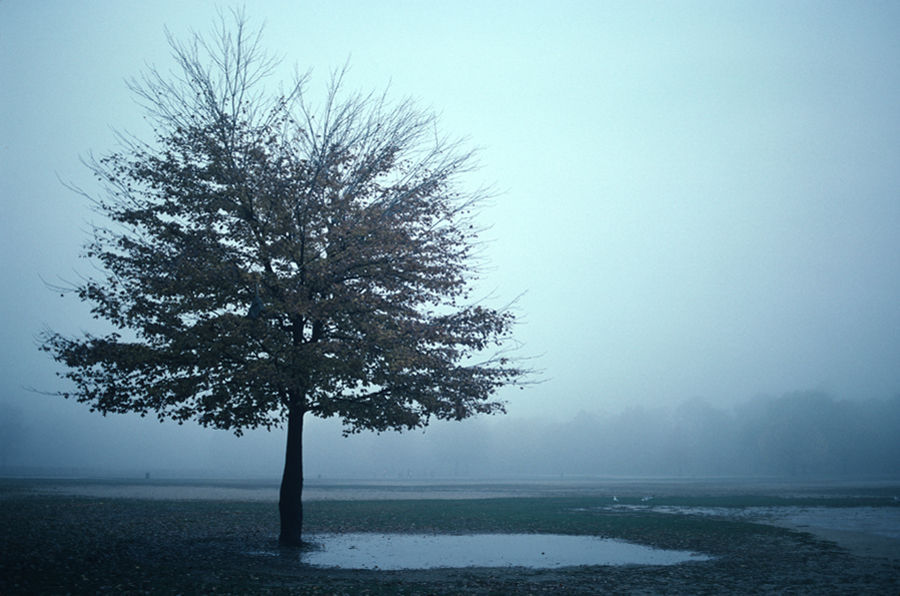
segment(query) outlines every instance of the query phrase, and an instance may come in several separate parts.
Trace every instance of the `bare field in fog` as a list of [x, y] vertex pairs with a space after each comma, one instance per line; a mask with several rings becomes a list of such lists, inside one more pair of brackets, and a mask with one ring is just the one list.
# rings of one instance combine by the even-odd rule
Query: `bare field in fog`
[[[235, 483], [150, 482], [145, 488], [157, 498], [135, 498], [141, 482], [4, 480], [0, 482], [0, 592], [6, 594], [116, 591], [206, 593], [214, 590], [241, 593], [421, 593], [600, 592], [608, 590], [663, 592], [749, 592], [791, 590], [800, 592], [895, 593], [900, 587], [900, 560], [895, 556], [899, 540], [869, 530], [852, 534], [882, 546], [868, 552], [825, 538], [807, 523], [807, 528], [776, 526], [772, 511], [833, 512], [843, 520], [850, 512], [880, 512], [888, 524], [900, 510], [895, 485], [793, 486], [698, 482], [468, 483], [310, 483], [311, 492], [320, 491], [324, 498], [306, 502], [305, 528], [309, 535], [329, 533], [474, 534], [556, 534], [613, 538], [653, 547], [702, 553], [712, 559], [675, 565], [592, 565], [550, 569], [511, 567], [476, 567], [394, 571], [331, 569], [306, 566], [297, 551], [279, 551], [276, 546], [278, 519], [274, 498], [247, 498], [256, 494], [271, 494], [272, 486]], [[159, 497], [165, 486], [172, 494]]]

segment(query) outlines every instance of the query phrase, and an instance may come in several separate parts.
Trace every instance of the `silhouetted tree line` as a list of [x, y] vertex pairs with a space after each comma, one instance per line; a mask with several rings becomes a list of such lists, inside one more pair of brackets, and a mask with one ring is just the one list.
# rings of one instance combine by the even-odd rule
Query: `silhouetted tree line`
[[[540, 437], [532, 437], [522, 460], [499, 445], [493, 472], [503, 472], [503, 460], [512, 465], [506, 471], [513, 473], [545, 473], [554, 470], [561, 474], [685, 476], [873, 477], [878, 476], [897, 476], [900, 471], [900, 394], [889, 400], [840, 400], [821, 392], [797, 392], [774, 398], [758, 398], [727, 411], [702, 400], [691, 400], [671, 409], [632, 408], [610, 417], [584, 413], [572, 421], [556, 426]], [[530, 470], [522, 463], [537, 458]]]
[[879, 400], [841, 400], [822, 392], [796, 392], [777, 397], [759, 397], [734, 407], [719, 407], [697, 398], [672, 407], [635, 407], [613, 414], [583, 412], [567, 422], [510, 419], [494, 424], [486, 420], [474, 420], [464, 425], [432, 428], [427, 437], [420, 434], [397, 436], [358, 436], [345, 445], [347, 452], [316, 455], [325, 465], [316, 470], [330, 477], [357, 477], [373, 475], [386, 478], [472, 477], [491, 478], [534, 476], [548, 477], [599, 476], [707, 477], [870, 478], [900, 478], [900, 396]]
[[[482, 419], [446, 425], [437, 424], [426, 433], [376, 435], [367, 433], [340, 439], [335, 428], [318, 430], [309, 444], [314, 453], [312, 477], [339, 478], [490, 478], [536, 476], [649, 476], [686, 477], [747, 476], [801, 478], [900, 478], [900, 396], [879, 400], [842, 400], [821, 392], [797, 392], [778, 397], [760, 397], [732, 408], [718, 407], [698, 398], [672, 407], [634, 407], [615, 414], [583, 413], [564, 423], [510, 418], [496, 423]], [[7, 465], [20, 466], [21, 456], [34, 446], [23, 442], [27, 420], [12, 409], [0, 409], [0, 452]], [[272, 460], [265, 473], [278, 474], [278, 460]], [[244, 436], [240, 450], [248, 449]], [[268, 447], [255, 446], [261, 453]]]

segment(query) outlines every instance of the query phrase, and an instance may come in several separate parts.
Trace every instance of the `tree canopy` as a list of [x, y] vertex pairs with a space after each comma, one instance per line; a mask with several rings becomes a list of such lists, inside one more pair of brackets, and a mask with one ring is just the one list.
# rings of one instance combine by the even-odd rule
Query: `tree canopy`
[[122, 135], [121, 149], [86, 162], [105, 190], [87, 194], [100, 216], [84, 251], [100, 272], [71, 287], [97, 318], [113, 324], [109, 334], [71, 337], [48, 330], [41, 347], [63, 364], [72, 388], [63, 393], [103, 413], [135, 412], [235, 431], [281, 425], [290, 409], [323, 417], [340, 416], [348, 431], [420, 428], [432, 418], [456, 419], [505, 409], [494, 393], [500, 386], [521, 382], [528, 371], [509, 355], [515, 316], [508, 308], [490, 308], [469, 295], [478, 274], [479, 227], [474, 210], [486, 195], [481, 189], [467, 190], [460, 178], [473, 167], [473, 153], [439, 132], [434, 115], [409, 101], [392, 102], [386, 94], [347, 93], [343, 71], [335, 72], [321, 101], [310, 100], [306, 75], [276, 93], [270, 79], [278, 63], [263, 51], [259, 36], [239, 15], [233, 25], [223, 19], [215, 35], [182, 43], [169, 36], [179, 74], [166, 76], [153, 68], [130, 84], [154, 129], [152, 140]]

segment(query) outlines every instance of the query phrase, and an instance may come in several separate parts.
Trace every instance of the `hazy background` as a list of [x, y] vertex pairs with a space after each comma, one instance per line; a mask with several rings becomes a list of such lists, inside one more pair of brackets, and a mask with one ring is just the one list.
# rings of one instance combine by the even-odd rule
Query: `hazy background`
[[[324, 88], [329, 71], [350, 61], [349, 87], [367, 90], [390, 86], [396, 98], [410, 95], [441, 113], [443, 129], [483, 148], [476, 182], [494, 183], [503, 192], [484, 213], [491, 264], [480, 287], [500, 305], [522, 293], [519, 337], [544, 371], [545, 382], [526, 391], [508, 390], [509, 416], [433, 426], [424, 434], [341, 437], [338, 423], [307, 421], [307, 472], [312, 476], [591, 474], [888, 474], [900, 471], [896, 432], [900, 424], [900, 182], [900, 4], [887, 2], [280, 2], [252, 2], [247, 14], [266, 26], [265, 45], [286, 57], [284, 75], [313, 68], [312, 93]], [[62, 299], [44, 285], [92, 271], [78, 256], [93, 214], [59, 179], [93, 188], [79, 157], [115, 148], [113, 128], [143, 134], [147, 128], [123, 81], [151, 63], [166, 71], [171, 66], [163, 26], [182, 39], [193, 30], [207, 31], [217, 13], [215, 2], [42, 1], [4, 0], [0, 2], [0, 313], [0, 468], [87, 472], [276, 476], [283, 462], [282, 432], [252, 433], [238, 440], [225, 433], [125, 416], [99, 417], [80, 405], [27, 390], [56, 390], [56, 365], [36, 348], [35, 335], [46, 326], [72, 334], [96, 325], [73, 297]]]

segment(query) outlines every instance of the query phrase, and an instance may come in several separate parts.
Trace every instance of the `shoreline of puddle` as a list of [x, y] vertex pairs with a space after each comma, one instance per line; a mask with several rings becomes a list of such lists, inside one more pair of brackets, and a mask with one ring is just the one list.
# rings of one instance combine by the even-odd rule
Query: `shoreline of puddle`
[[[536, 569], [548, 569], [579, 566], [672, 565], [711, 560], [710, 556], [689, 551], [665, 550], [619, 540], [599, 537], [556, 534], [474, 534], [462, 535], [440, 534], [330, 533], [312, 535], [308, 538], [316, 547], [299, 555], [300, 562], [316, 567], [350, 569], [386, 570], [403, 570], [481, 567], [522, 567]], [[251, 553], [260, 556], [281, 556], [276, 552], [263, 551]]]

